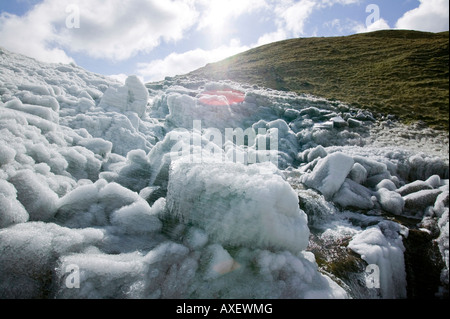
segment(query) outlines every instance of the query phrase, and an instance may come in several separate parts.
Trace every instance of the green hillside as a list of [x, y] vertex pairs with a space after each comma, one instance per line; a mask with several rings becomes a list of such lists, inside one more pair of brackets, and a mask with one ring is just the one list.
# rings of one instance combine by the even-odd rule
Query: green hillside
[[313, 94], [318, 96], [342, 101], [359, 108], [365, 108], [377, 113], [396, 115], [402, 122], [409, 123], [421, 120], [433, 128], [449, 131], [449, 32], [434, 33], [400, 30], [387, 30], [342, 37], [314, 38], [303, 38], [287, 40], [262, 46], [199, 69], [189, 74], [216, 80], [227, 79], [282, 90]]

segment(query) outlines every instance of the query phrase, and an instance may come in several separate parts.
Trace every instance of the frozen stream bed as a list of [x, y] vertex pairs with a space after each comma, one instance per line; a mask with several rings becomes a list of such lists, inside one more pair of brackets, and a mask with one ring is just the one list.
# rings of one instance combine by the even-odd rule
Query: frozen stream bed
[[199, 78], [179, 77], [145, 85], [133, 75], [123, 83], [87, 71], [75, 65], [46, 64], [0, 49], [0, 298], [371, 298], [411, 298], [423, 293], [436, 297], [448, 297], [448, 250], [449, 174], [448, 135], [418, 126], [407, 127], [392, 118], [354, 109], [339, 102], [229, 82], [209, 82]]

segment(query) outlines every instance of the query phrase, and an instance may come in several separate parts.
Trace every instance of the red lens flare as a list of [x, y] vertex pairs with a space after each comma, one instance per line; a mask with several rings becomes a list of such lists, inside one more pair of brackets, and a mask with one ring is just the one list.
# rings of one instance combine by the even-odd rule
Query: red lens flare
[[226, 89], [228, 90], [211, 90], [203, 92], [199, 97], [199, 99], [202, 104], [214, 106], [225, 106], [244, 102], [245, 98], [245, 93], [237, 90]]

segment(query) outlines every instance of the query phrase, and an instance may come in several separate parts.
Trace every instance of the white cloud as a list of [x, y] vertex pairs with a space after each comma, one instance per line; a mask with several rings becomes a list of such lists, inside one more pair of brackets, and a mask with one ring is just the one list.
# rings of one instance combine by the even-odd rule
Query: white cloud
[[361, 24], [357, 24], [353, 27], [353, 31], [357, 33], [373, 32], [374, 31], [384, 30], [391, 29], [387, 21], [382, 18], [380, 18], [373, 23], [369, 25]]
[[[185, 31], [195, 24], [198, 14], [191, 0], [174, 0], [170, 1], [146, 0], [112, 1], [92, 0], [46, 0], [35, 6], [24, 16], [4, 14], [0, 15], [0, 44], [13, 51], [26, 54], [45, 61], [60, 62], [67, 62], [71, 60], [61, 49], [82, 53], [95, 58], [107, 58], [113, 60], [124, 60], [140, 52], [147, 52], [159, 45], [161, 41], [176, 41], [182, 38]], [[76, 5], [79, 9], [80, 28], [67, 28], [66, 21], [72, 12], [65, 12], [69, 5]]]
[[52, 48], [51, 44], [54, 39], [52, 32], [51, 25], [39, 15], [29, 13], [22, 17], [6, 13], [0, 14], [0, 45], [9, 50], [26, 55], [30, 56], [39, 60], [47, 62], [56, 62], [69, 63], [74, 61], [64, 51], [58, 48]]
[[226, 0], [228, 1], [220, 0], [197, 0], [196, 2], [202, 13], [199, 20], [198, 26], [198, 30], [207, 29], [214, 33], [223, 32], [224, 28], [230, 21], [235, 19], [242, 15], [242, 14], [254, 12], [261, 9], [268, 9], [269, 7], [268, 3], [264, 0]]
[[279, 30], [273, 32], [264, 34], [265, 35], [260, 36], [257, 42], [256, 46], [260, 46], [271, 43], [279, 41], [284, 40], [287, 38], [287, 34], [285, 30], [281, 29], [277, 29]]
[[403, 29], [407, 29], [423, 31], [434, 32], [449, 31], [449, 0], [420, 0], [420, 3], [419, 7], [405, 13], [396, 23], [396, 28]]
[[213, 63], [247, 50], [251, 47], [242, 46], [238, 40], [233, 40], [226, 46], [222, 46], [212, 50], [195, 49], [182, 53], [172, 53], [163, 59], [154, 60], [149, 63], [139, 63], [137, 73], [144, 78], [145, 81], [157, 81], [162, 80], [167, 76], [172, 76], [184, 74], [204, 66], [208, 63]]
[[309, 0], [300, 0], [299, 2], [295, 2], [291, 0], [285, 0], [278, 2], [274, 10], [274, 11], [278, 19], [278, 27], [290, 33], [295, 37], [297, 37], [304, 34], [304, 27], [307, 20], [315, 8], [317, 7], [318, 3], [317, 1]]

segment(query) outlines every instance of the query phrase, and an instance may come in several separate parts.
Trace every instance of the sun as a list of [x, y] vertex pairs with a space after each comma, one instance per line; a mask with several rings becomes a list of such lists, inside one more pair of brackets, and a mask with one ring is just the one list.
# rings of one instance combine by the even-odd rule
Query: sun
[[210, 34], [213, 41], [216, 42], [220, 42], [226, 39], [228, 35], [230, 35], [232, 28], [233, 30], [230, 20], [232, 20], [235, 10], [234, 6], [236, 5], [235, 1], [212, 0], [207, 2], [207, 6], [204, 11], [200, 18], [199, 29], [205, 30]]

